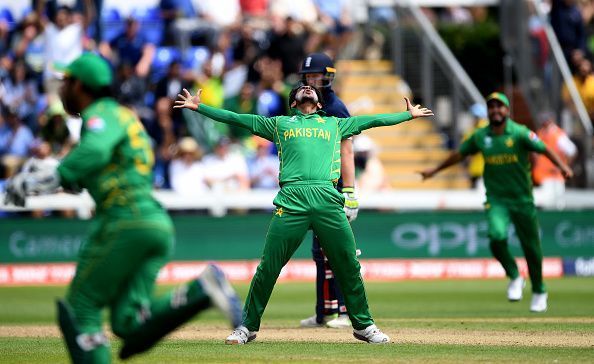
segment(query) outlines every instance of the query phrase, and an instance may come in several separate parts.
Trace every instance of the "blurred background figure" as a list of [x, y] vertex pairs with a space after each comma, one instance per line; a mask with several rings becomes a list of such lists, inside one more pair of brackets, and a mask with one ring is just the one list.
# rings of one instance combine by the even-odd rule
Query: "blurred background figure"
[[1, 113], [0, 120], [0, 149], [2, 176], [5, 178], [11, 177], [20, 167], [28, 156], [29, 152], [34, 140], [33, 134], [29, 127], [23, 124], [17, 113], [17, 110], [10, 106], [0, 104]]
[[[565, 179], [561, 173], [552, 162], [539, 153], [535, 158], [533, 169], [533, 179], [536, 185], [541, 186], [555, 208], [560, 210], [565, 208]], [[540, 126], [537, 132], [538, 137], [564, 161], [567, 165], [571, 166], [577, 155], [578, 150], [576, 146], [570, 139], [563, 129], [562, 129], [554, 122], [554, 115], [550, 112], [543, 112], [538, 116]]]
[[49, 155], [53, 156], [58, 159], [60, 159], [68, 153], [74, 144], [70, 131], [66, 123], [67, 115], [61, 101], [57, 100], [52, 103], [48, 108], [46, 112], [46, 118], [45, 122], [41, 127], [39, 134], [40, 142], [46, 144], [49, 149]]
[[[484, 159], [482, 153], [477, 153], [469, 157], [468, 162], [468, 173], [472, 188], [479, 188], [483, 187], [482, 179], [484, 168]], [[486, 105], [476, 103], [478, 104], [471, 105], [470, 112], [473, 117], [473, 127], [466, 132], [464, 136], [464, 140], [468, 137], [477, 129], [484, 127], [488, 125]]]
[[245, 158], [242, 154], [231, 149], [232, 144], [229, 138], [223, 137], [216, 144], [214, 148], [214, 152], [204, 156], [202, 163], [205, 169], [205, 177], [207, 182], [211, 188], [216, 191], [244, 191], [249, 190], [250, 186], [249, 174]]
[[377, 156], [377, 148], [371, 138], [363, 134], [354, 137], [353, 144], [356, 182], [356, 189], [362, 193], [367, 192], [375, 192], [389, 189], [389, 183], [387, 179], [383, 165]]
[[250, 184], [252, 189], [275, 189], [279, 187], [278, 175], [279, 173], [279, 160], [277, 156], [273, 151], [273, 143], [263, 138], [257, 136], [253, 136], [253, 140], [256, 146], [256, 151], [254, 156], [248, 160], [248, 166], [250, 177]]
[[55, 66], [60, 65], [64, 66], [69, 63], [82, 54], [85, 32], [95, 15], [94, 6], [92, 0], [84, 0], [82, 8], [84, 13], [79, 13], [69, 6], [63, 5], [58, 8], [54, 18], [48, 19], [44, 16], [43, 6], [45, 1], [38, 1], [37, 18], [41, 23], [45, 43], [44, 47], [45, 53], [45, 62], [44, 81], [45, 91], [48, 95], [49, 100], [53, 101], [58, 99], [58, 92], [61, 82], [56, 73]]
[[202, 152], [197, 142], [191, 137], [182, 137], [176, 145], [176, 150], [172, 161], [169, 166], [169, 176], [172, 190], [181, 195], [188, 196], [195, 196], [203, 194], [208, 190], [205, 178], [205, 171], [201, 162]]

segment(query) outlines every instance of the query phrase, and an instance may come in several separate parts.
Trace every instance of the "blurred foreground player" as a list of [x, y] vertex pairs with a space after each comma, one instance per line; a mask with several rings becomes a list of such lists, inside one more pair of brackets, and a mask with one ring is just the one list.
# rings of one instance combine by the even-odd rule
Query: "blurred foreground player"
[[75, 190], [86, 187], [96, 204], [96, 216], [93, 229], [87, 241], [81, 248], [75, 275], [70, 285], [66, 298], [58, 301], [58, 321], [73, 363], [110, 363], [111, 353], [102, 326], [102, 309], [110, 308], [112, 332], [124, 340], [119, 358], [124, 359], [151, 348], [157, 341], [201, 311], [213, 306], [220, 308], [229, 318], [234, 328], [241, 323], [241, 303], [219, 267], [209, 265], [200, 277], [159, 298], [152, 297], [155, 281], [160, 268], [169, 260], [173, 250], [174, 230], [168, 214], [152, 196], [151, 180], [153, 160], [149, 139], [140, 122], [130, 110], [119, 105], [110, 95], [112, 72], [106, 61], [96, 55], [85, 53], [66, 67], [60, 96], [68, 113], [82, 116], [83, 122], [80, 144], [71, 151], [57, 167], [40, 164], [30, 172], [23, 172], [8, 182], [6, 202], [24, 206], [26, 195], [51, 193], [62, 187]]

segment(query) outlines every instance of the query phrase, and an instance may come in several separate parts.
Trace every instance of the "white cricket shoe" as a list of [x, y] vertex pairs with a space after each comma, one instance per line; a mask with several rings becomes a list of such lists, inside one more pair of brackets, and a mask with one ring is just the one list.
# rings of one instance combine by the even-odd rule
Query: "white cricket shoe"
[[360, 340], [367, 342], [371, 344], [384, 344], [389, 342], [390, 338], [386, 334], [382, 333], [376, 325], [371, 325], [363, 330], [354, 330], [353, 333], [354, 337]]
[[233, 328], [238, 327], [242, 322], [242, 307], [240, 299], [220, 268], [213, 264], [209, 264], [198, 279], [204, 291], [209, 297], [213, 305], [221, 310], [229, 319]]
[[351, 322], [347, 314], [342, 314], [337, 317], [333, 319], [326, 322], [326, 326], [330, 328], [338, 329], [349, 328], [351, 327]]
[[530, 311], [533, 312], [541, 313], [546, 311], [548, 307], [547, 300], [548, 302], [548, 293], [533, 293], [531, 302]]
[[329, 322], [337, 318], [339, 316], [335, 314], [335, 315], [325, 315], [321, 323], [317, 323], [317, 315], [314, 315], [300, 321], [300, 326], [308, 328], [323, 327]]
[[244, 326], [238, 326], [226, 339], [224, 344], [237, 345], [245, 344], [254, 340], [256, 337], [256, 332], [251, 332]]
[[525, 285], [525, 280], [520, 276], [517, 277], [517, 278], [510, 280], [507, 290], [507, 296], [509, 301], [519, 301], [522, 299], [523, 293], [523, 289]]

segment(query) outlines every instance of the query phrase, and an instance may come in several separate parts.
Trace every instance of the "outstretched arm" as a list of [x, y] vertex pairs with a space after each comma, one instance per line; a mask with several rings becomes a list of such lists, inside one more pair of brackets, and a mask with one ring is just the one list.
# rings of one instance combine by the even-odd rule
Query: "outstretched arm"
[[559, 156], [551, 149], [547, 147], [543, 154], [554, 164], [557, 166], [563, 175], [565, 179], [569, 179], [573, 177], [573, 172], [571, 168], [565, 163], [561, 160]]
[[458, 151], [454, 151], [442, 162], [438, 166], [418, 172], [422, 176], [423, 180], [428, 179], [432, 177], [440, 171], [460, 162], [466, 157]]
[[408, 98], [404, 98], [407, 107], [407, 111], [398, 113], [388, 114], [381, 114], [351, 117], [346, 119], [341, 119], [341, 128], [343, 138], [359, 133], [364, 130], [376, 127], [394, 125], [413, 119], [421, 117], [427, 117], [435, 115], [431, 110], [420, 105], [413, 106]]
[[185, 87], [182, 94], [178, 94], [178, 100], [176, 100], [173, 108], [186, 108], [200, 113], [216, 121], [245, 128], [254, 134], [261, 136], [269, 140], [273, 140], [273, 133], [275, 122], [275, 118], [267, 118], [262, 116], [249, 114], [239, 114], [226, 110], [219, 109], [202, 104], [200, 96], [203, 89], [197, 91], [196, 95], [192, 95]]

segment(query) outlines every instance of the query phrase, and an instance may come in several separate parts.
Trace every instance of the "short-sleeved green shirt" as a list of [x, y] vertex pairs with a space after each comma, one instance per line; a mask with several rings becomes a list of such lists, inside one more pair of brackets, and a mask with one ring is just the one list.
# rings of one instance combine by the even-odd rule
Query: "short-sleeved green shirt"
[[393, 125], [412, 119], [410, 111], [392, 114], [381, 114], [366, 116], [357, 116], [346, 118], [329, 117], [322, 111], [306, 115], [293, 108], [293, 115], [287, 116], [267, 117], [249, 114], [238, 114], [225, 110], [221, 110], [201, 104], [197, 111], [214, 120], [243, 127], [257, 135], [274, 142], [277, 147], [280, 162], [279, 181], [281, 186], [286, 183], [308, 181], [329, 181], [336, 183], [340, 175], [341, 166], [340, 141], [358, 133], [364, 130], [375, 127]]
[[508, 118], [506, 122], [504, 133], [500, 135], [493, 134], [489, 125], [478, 129], [462, 142], [459, 151], [463, 156], [482, 152], [485, 162], [485, 166], [483, 175], [486, 191], [487, 201], [499, 201], [509, 203], [533, 203], [530, 156], [530, 152], [543, 153], [547, 148], [534, 132]]
[[152, 196], [152, 169], [154, 161], [150, 140], [141, 123], [132, 111], [120, 105], [113, 98], [104, 98], [98, 100], [85, 109], [81, 115], [83, 120], [80, 143], [67, 155], [58, 168], [62, 186], [67, 187], [75, 185], [86, 188], [96, 203], [96, 211], [98, 215], [121, 217], [135, 215], [140, 216], [163, 210]]

